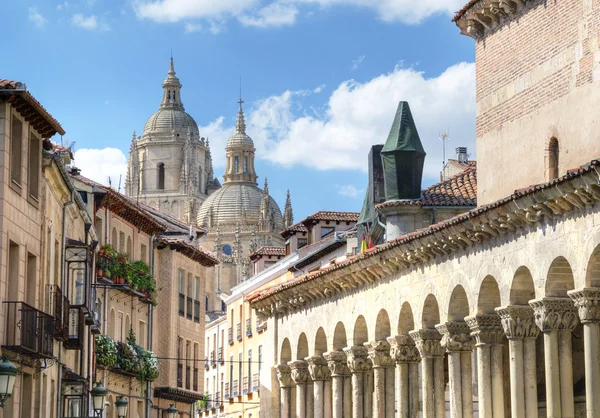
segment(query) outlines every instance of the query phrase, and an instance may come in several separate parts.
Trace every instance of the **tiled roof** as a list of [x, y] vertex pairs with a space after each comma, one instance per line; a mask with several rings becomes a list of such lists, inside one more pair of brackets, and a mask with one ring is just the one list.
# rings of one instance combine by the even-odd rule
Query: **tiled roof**
[[258, 249], [250, 255], [250, 259], [254, 259], [259, 257], [262, 256], [285, 256], [286, 254], [285, 248], [281, 247], [271, 246], [263, 246]]
[[456, 22], [457, 21], [473, 6], [481, 0], [470, 0], [462, 9], [456, 12], [454, 18], [453, 16], [452, 22]]
[[305, 218], [301, 223], [305, 224], [311, 221], [336, 221], [357, 222], [359, 217], [360, 213], [356, 212], [347, 212], [325, 211], [319, 211]]
[[298, 232], [308, 233], [308, 230], [304, 224], [300, 223], [297, 223], [293, 225], [284, 230], [280, 233], [284, 238], [287, 238], [292, 235]]
[[215, 254], [201, 246], [197, 247], [186, 241], [185, 239], [160, 236], [157, 241], [160, 244], [167, 246], [176, 251], [201, 264], [206, 267], [211, 267], [219, 263]]
[[41, 134], [44, 139], [49, 138], [57, 133], [64, 135], [65, 131], [57, 120], [53, 118], [45, 108], [27, 90], [25, 84], [13, 80], [0, 79], [0, 98], [5, 97], [18, 112], [22, 114], [25, 118], [33, 127], [37, 131]]
[[477, 168], [469, 168], [462, 172], [446, 180], [431, 186], [423, 190], [421, 199], [389, 201], [376, 205], [376, 209], [382, 209], [390, 207], [413, 205], [430, 206], [477, 206]]
[[257, 291], [249, 295], [247, 300], [251, 302], [258, 302], [287, 289], [292, 288], [348, 266], [377, 255], [392, 248], [400, 246], [434, 234], [455, 226], [464, 222], [469, 222], [476, 217], [515, 200], [549, 188], [558, 184], [563, 183], [592, 171], [600, 169], [600, 158], [576, 169], [570, 170], [563, 176], [544, 183], [516, 190], [513, 194], [497, 201], [471, 210], [465, 213], [414, 232], [407, 234], [358, 254], [332, 266], [315, 272], [304, 275], [273, 287]]
[[447, 164], [450, 164], [456, 167], [461, 169], [465, 169], [475, 167], [477, 166], [477, 161], [475, 160], [469, 160], [465, 163], [458, 162], [460, 161], [456, 159], [449, 159]]

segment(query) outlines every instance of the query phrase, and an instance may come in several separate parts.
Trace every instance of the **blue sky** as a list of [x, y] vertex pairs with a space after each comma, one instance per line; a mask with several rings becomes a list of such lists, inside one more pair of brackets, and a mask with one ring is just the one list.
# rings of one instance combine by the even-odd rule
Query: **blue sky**
[[409, 101], [427, 154], [424, 185], [435, 182], [441, 169], [442, 155], [438, 133], [449, 129], [451, 138], [447, 154], [451, 157], [456, 146], [467, 146], [475, 158], [475, 86], [474, 45], [471, 39], [462, 35], [450, 21], [453, 11], [460, 9], [464, 0], [218, 0], [84, 0], [80, 1], [8, 0], [4, 8], [4, 30], [12, 35], [10, 52], [0, 64], [0, 77], [22, 81], [68, 132], [62, 140], [75, 141], [76, 163], [86, 175], [104, 183], [110, 174], [115, 185], [124, 166], [133, 130], [141, 133], [146, 119], [157, 110], [172, 50], [177, 74], [183, 84], [182, 97], [186, 110], [197, 120], [201, 135], [209, 137], [215, 160], [215, 172], [222, 173], [225, 142], [233, 131], [241, 76], [248, 132], [256, 143], [259, 184], [268, 176], [271, 194], [283, 206], [287, 188], [291, 189], [296, 221], [317, 210], [360, 210], [367, 179], [367, 155], [370, 145], [385, 142], [398, 100]]

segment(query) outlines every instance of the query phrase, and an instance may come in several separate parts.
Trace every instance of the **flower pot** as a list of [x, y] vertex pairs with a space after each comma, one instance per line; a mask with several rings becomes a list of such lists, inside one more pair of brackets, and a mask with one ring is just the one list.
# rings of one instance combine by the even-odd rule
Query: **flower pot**
[[97, 267], [97, 269], [96, 273], [97, 277], [101, 278], [104, 277], [104, 272], [102, 268], [101, 267]]

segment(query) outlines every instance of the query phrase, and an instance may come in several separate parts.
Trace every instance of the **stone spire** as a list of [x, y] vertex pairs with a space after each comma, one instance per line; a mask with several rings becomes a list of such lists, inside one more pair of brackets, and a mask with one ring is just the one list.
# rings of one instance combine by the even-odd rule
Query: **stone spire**
[[236, 124], [236, 133], [245, 135], [246, 133], [246, 127], [243, 110], [242, 105], [244, 102], [240, 96], [239, 102], [238, 100], [239, 107]]
[[260, 226], [263, 231], [269, 230], [272, 223], [271, 220], [272, 214], [268, 183], [268, 179], [265, 178], [260, 209], [261, 217], [260, 222]]
[[130, 148], [127, 171], [126, 176], [125, 187], [125, 191], [127, 195], [132, 196], [136, 196], [139, 194], [140, 168], [140, 163], [137, 147], [136, 133], [134, 129], [131, 143]]
[[228, 141], [226, 149], [226, 168], [224, 176], [224, 184], [237, 183], [244, 183], [256, 185], [257, 177], [254, 166], [255, 150], [253, 141], [247, 134], [242, 105], [244, 103], [240, 96], [239, 107], [236, 124], [235, 131]]
[[290, 191], [288, 188], [284, 212], [284, 225], [286, 229], [293, 225], [293, 213], [291, 200]]
[[167, 77], [164, 80], [162, 86], [164, 91], [163, 94], [163, 99], [161, 104], [161, 108], [170, 108], [180, 110], [184, 110], [183, 104], [180, 95], [180, 91], [182, 86], [179, 80], [175, 74], [173, 58], [171, 57], [170, 61], [170, 65]]

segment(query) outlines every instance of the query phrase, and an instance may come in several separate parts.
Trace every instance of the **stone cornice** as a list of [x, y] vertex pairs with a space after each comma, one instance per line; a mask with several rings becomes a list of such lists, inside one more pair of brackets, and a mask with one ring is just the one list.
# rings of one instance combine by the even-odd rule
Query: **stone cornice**
[[317, 301], [334, 297], [401, 273], [414, 267], [423, 265], [482, 244], [500, 237], [513, 235], [539, 226], [539, 222], [547, 222], [555, 218], [584, 209], [600, 201], [600, 160], [595, 160], [577, 170], [570, 171], [567, 175], [544, 184], [523, 189], [506, 198], [485, 206], [479, 207], [466, 213], [386, 243], [322, 270], [301, 277], [267, 290], [257, 291], [247, 298], [262, 317], [269, 317], [275, 314], [285, 315], [306, 308]]

